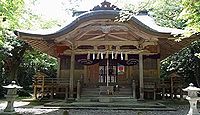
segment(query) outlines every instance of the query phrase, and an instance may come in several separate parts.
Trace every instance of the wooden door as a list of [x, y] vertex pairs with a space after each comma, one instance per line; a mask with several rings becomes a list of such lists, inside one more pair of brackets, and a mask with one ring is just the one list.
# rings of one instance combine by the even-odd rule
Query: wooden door
[[98, 63], [93, 65], [87, 66], [87, 78], [85, 79], [86, 81], [85, 82], [88, 87], [97, 87], [99, 78], [99, 64]]

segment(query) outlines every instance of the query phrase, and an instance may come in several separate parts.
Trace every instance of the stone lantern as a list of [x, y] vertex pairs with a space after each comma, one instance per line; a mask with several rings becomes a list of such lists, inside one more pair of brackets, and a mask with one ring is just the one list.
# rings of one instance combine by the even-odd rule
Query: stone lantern
[[15, 112], [13, 104], [15, 99], [17, 96], [17, 89], [19, 89], [23, 88], [15, 84], [17, 83], [14, 81], [12, 81], [11, 84], [10, 84], [6, 86], [2, 86], [7, 89], [8, 89], [6, 97], [7, 103], [7, 104], [6, 108], [5, 108], [3, 113], [6, 114], [14, 114], [17, 112]]
[[184, 89], [183, 90], [183, 91], [187, 91], [188, 92], [188, 96], [185, 98], [189, 101], [190, 105], [190, 109], [187, 115], [200, 115], [199, 111], [198, 113], [197, 105], [197, 101], [200, 100], [200, 96], [199, 98], [197, 94], [200, 90], [200, 88], [195, 87], [191, 82], [189, 85], [190, 86]]

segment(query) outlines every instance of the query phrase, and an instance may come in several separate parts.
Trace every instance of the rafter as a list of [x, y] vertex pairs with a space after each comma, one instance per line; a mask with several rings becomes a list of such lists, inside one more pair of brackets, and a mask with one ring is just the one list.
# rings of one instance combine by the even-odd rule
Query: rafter
[[128, 39], [120, 37], [110, 34], [107, 35], [111, 37], [112, 37], [118, 40], [124, 41]]
[[102, 34], [88, 39], [86, 40], [94, 40], [105, 36], [107, 34]]
[[103, 45], [111, 45], [115, 46], [126, 45], [133, 45], [137, 47], [139, 45], [138, 42], [139, 41], [129, 41], [131, 40], [123, 41], [95, 41], [89, 40], [91, 41], [76, 41], [75, 43], [77, 46], [86, 45], [98, 46]]
[[124, 35], [128, 34], [128, 31], [120, 31], [122, 32], [119, 31], [117, 32], [112, 32], [109, 34], [116, 35]]

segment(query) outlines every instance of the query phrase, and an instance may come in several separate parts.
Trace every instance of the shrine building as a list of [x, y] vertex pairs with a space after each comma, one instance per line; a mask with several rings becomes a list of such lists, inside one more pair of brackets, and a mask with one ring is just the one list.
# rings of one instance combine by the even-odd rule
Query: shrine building
[[[158, 26], [146, 11], [141, 11], [132, 16], [131, 18], [122, 22], [120, 20], [122, 10], [108, 2], [105, 1], [100, 4], [89, 11], [78, 12], [74, 12], [75, 20], [58, 31], [47, 34], [36, 34], [19, 31], [15, 31], [15, 33], [19, 39], [23, 40], [37, 50], [47, 54], [56, 58], [58, 62], [57, 76], [56, 79], [62, 81], [62, 79], [67, 80], [66, 84], [60, 87], [61, 88], [66, 87], [65, 94], [70, 98], [82, 98], [84, 92], [90, 95], [88, 90], [97, 90], [98, 94], [91, 93], [91, 95], [103, 95], [124, 96], [131, 97], [143, 100], [144, 99], [146, 84], [148, 80], [154, 82], [160, 78], [160, 61], [190, 44], [190, 43], [196, 39], [191, 37], [183, 39], [181, 42], [175, 42], [175, 35], [179, 35], [183, 33], [183, 30]], [[49, 89], [53, 92], [52, 95], [54, 95], [56, 91], [56, 85], [51, 85]], [[57, 84], [59, 88], [59, 82], [52, 82], [52, 84]], [[45, 89], [45, 81], [43, 87], [43, 92]], [[36, 86], [35, 93], [38, 91]]]

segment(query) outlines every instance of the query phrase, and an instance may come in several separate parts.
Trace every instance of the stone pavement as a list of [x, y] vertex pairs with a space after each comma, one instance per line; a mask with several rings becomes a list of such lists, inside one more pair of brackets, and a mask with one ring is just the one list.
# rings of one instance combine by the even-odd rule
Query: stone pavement
[[[156, 111], [152, 110], [150, 111], [132, 110], [113, 110], [95, 109], [70, 109], [66, 111], [69, 111], [69, 115], [187, 115], [188, 109], [189, 111], [189, 105], [187, 104], [183, 104], [185, 105], [172, 105], [170, 106], [178, 110], [174, 111]], [[14, 109], [19, 113], [23, 115], [34, 115], [32, 114], [39, 115], [64, 115], [63, 112], [67, 110], [66, 109], [62, 109], [54, 108], [53, 109], [45, 108], [42, 106], [37, 106], [29, 107], [23, 106], [29, 104], [28, 102], [15, 102], [14, 105], [16, 107], [18, 107]], [[0, 102], [0, 111], [1, 111], [5, 108], [6, 104], [6, 102]]]

